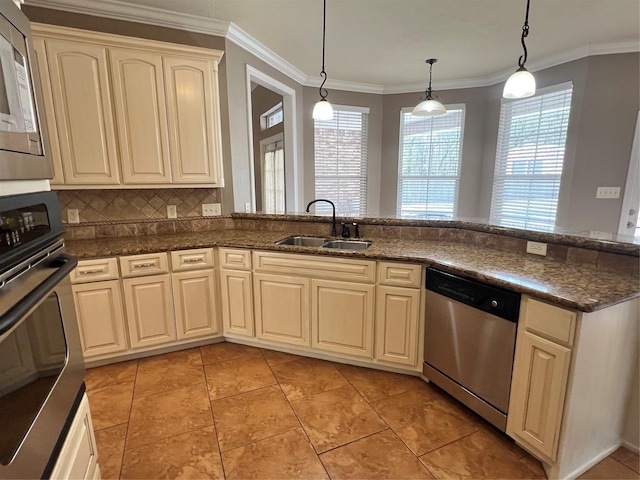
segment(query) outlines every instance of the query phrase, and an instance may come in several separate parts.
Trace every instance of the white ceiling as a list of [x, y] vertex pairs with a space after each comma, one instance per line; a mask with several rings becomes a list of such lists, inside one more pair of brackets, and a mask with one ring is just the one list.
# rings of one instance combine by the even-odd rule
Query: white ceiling
[[[427, 58], [439, 58], [434, 67], [434, 88], [485, 85], [502, 81], [515, 69], [521, 52], [520, 38], [527, 0], [327, 0], [326, 70], [329, 78], [328, 86], [337, 81], [358, 85], [382, 89], [387, 93], [425, 90], [428, 74]], [[211, 31], [215, 33], [229, 22], [236, 27], [260, 43], [296, 71], [306, 77], [305, 84], [317, 84], [321, 65], [322, 15], [322, 0], [127, 0], [26, 0], [27, 4], [74, 10], [70, 5], [88, 4], [94, 13], [101, 10], [126, 13], [136, 6], [143, 7], [135, 11], [138, 19], [166, 12], [179, 12], [186, 20], [197, 19], [201, 31], [206, 30], [209, 19], [216, 19], [225, 23], [211, 21]], [[531, 0], [527, 65], [532, 71], [591, 54], [638, 51], [640, 40], [640, 2], [636, 0]]]

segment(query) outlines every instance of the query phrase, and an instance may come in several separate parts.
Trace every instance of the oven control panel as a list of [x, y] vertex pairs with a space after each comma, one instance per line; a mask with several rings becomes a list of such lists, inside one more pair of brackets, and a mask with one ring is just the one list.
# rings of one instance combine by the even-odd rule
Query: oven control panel
[[51, 226], [45, 204], [40, 204], [4, 211], [0, 211], [0, 254], [6, 253], [23, 245], [46, 235], [51, 231]]

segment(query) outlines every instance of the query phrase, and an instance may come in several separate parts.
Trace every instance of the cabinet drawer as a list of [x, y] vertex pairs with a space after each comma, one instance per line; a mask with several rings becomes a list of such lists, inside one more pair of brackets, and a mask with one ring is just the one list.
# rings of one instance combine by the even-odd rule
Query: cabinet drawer
[[123, 278], [166, 273], [168, 272], [168, 259], [166, 251], [161, 253], [145, 254], [120, 257], [120, 266]]
[[251, 270], [251, 251], [247, 250], [237, 249], [219, 248], [219, 256], [220, 268], [239, 270]]
[[80, 260], [76, 268], [70, 273], [71, 283], [82, 283], [118, 279], [118, 273], [117, 258], [106, 258], [104, 259]]
[[253, 252], [254, 271], [268, 273], [283, 273], [307, 276], [315, 278], [332, 279], [338, 278], [342, 281], [354, 281], [371, 283], [375, 282], [375, 261], [336, 258], [327, 256], [317, 256], [293, 254], [286, 254], [267, 252]]
[[196, 249], [176, 251], [171, 251], [171, 257], [172, 271], [178, 271], [200, 269], [213, 267], [214, 265], [213, 248], [205, 248], [203, 249]]
[[416, 265], [388, 262], [379, 262], [378, 267], [378, 283], [382, 285], [419, 288], [421, 283], [422, 265]]
[[568, 345], [572, 345], [574, 337], [576, 317], [576, 313], [528, 298], [527, 297], [525, 311], [525, 326], [528, 331], [535, 332]]

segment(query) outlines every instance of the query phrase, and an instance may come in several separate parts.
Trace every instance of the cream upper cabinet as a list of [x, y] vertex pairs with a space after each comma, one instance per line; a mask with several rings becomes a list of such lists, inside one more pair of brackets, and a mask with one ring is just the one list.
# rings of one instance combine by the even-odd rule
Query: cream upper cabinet
[[218, 81], [218, 63], [223, 55], [222, 51], [48, 25], [33, 24], [34, 43], [42, 73], [45, 115], [51, 134], [51, 151], [55, 169], [54, 188], [121, 188], [165, 186], [223, 187]]
[[163, 76], [162, 55], [123, 48], [110, 48], [110, 56], [113, 88], [123, 182], [128, 184], [143, 183], [170, 183], [171, 174]]
[[[45, 52], [38, 52], [39, 56], [46, 55], [48, 67], [50, 85], [43, 86], [43, 90], [51, 90], [54, 112], [46, 111], [49, 129], [56, 131], [59, 144], [51, 149], [59, 148], [64, 172], [64, 182], [72, 184], [105, 184], [112, 185], [120, 182], [114, 120], [113, 120], [107, 49], [103, 46], [56, 39], [45, 39]], [[43, 44], [39, 43], [41, 49]]]

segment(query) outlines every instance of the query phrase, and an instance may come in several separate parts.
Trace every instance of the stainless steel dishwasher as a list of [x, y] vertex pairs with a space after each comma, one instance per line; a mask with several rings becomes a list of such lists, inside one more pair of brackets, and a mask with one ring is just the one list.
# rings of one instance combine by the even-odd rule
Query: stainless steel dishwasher
[[517, 322], [520, 304], [519, 294], [429, 267], [426, 274], [427, 299], [426, 303], [424, 363], [423, 370], [424, 376], [501, 430], [505, 432], [514, 354]]

